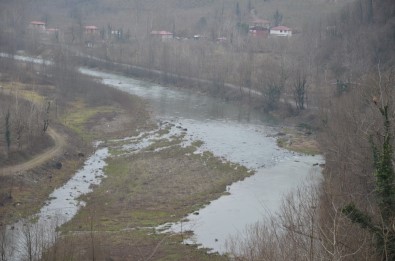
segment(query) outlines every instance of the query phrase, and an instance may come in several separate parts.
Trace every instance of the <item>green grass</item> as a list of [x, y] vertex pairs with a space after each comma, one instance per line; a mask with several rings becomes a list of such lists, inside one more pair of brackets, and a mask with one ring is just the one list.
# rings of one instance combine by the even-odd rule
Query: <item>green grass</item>
[[64, 115], [61, 119], [64, 125], [68, 127], [78, 134], [84, 141], [91, 141], [98, 135], [93, 132], [87, 132], [86, 128], [86, 124], [90, 118], [100, 113], [106, 113], [110, 112], [117, 111], [117, 109], [112, 107], [107, 106], [93, 107], [94, 108], [86, 107], [82, 102], [78, 102], [73, 109]]
[[[87, 206], [80, 211], [71, 222], [64, 226], [63, 231], [72, 230], [89, 231], [89, 218], [94, 216], [94, 229], [101, 231], [114, 231], [113, 240], [121, 245], [125, 244], [120, 239], [123, 229], [132, 229], [137, 241], [158, 241], [163, 235], [152, 234], [152, 230], [141, 229], [147, 227], [155, 227], [163, 223], [179, 221], [188, 214], [197, 210], [212, 200], [224, 194], [225, 186], [252, 174], [246, 168], [229, 162], [224, 162], [209, 152], [201, 154], [191, 154], [197, 147], [191, 146], [184, 148], [177, 145], [181, 139], [177, 138], [170, 141], [165, 139], [158, 140], [155, 144], [155, 148], [165, 148], [159, 152], [147, 151], [125, 157], [118, 157], [109, 159], [105, 171], [107, 176], [99, 187], [92, 193], [81, 198], [87, 202]], [[203, 251], [193, 247], [180, 245], [179, 236], [171, 236], [172, 240], [168, 241], [161, 246], [161, 252], [159, 260], [182, 260], [182, 256], [186, 253], [196, 255], [197, 260], [225, 260], [222, 256], [208, 255]], [[202, 143], [197, 141], [195, 145], [199, 145]]]

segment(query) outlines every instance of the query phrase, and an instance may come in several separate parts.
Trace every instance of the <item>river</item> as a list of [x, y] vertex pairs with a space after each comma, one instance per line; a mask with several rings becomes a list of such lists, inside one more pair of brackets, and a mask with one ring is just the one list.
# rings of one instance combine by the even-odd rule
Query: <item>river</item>
[[[270, 119], [260, 113], [243, 106], [189, 90], [162, 86], [158, 84], [118, 75], [80, 67], [80, 72], [98, 78], [105, 84], [145, 99], [160, 122], [168, 121], [187, 130], [187, 136], [192, 140], [200, 140], [204, 142], [200, 149], [202, 151], [211, 151], [214, 155], [247, 167], [256, 173], [252, 176], [227, 187], [229, 194], [213, 201], [201, 210], [187, 217], [188, 221], [174, 224], [164, 224], [168, 231], [177, 232], [189, 230], [195, 234], [184, 243], [193, 243], [220, 253], [226, 253], [226, 240], [231, 236], [244, 237], [243, 231], [247, 226], [259, 221], [264, 217], [279, 210], [283, 196], [293, 190], [303, 181], [318, 182], [321, 176], [319, 167], [313, 165], [322, 161], [322, 157], [301, 155], [278, 148], [274, 136], [279, 129], [271, 123]], [[84, 203], [78, 200], [78, 196], [90, 192], [92, 185], [99, 185], [104, 175], [102, 171], [108, 152], [107, 148], [99, 148], [85, 163], [72, 179], [52, 193], [47, 203], [33, 219], [38, 220], [32, 226], [29, 221], [22, 220], [15, 224], [8, 226], [6, 232], [9, 242], [6, 251], [9, 260], [24, 260], [30, 253], [36, 258], [40, 256], [43, 249], [52, 243], [57, 235], [56, 227], [70, 220]], [[39, 246], [26, 240], [41, 241]], [[42, 238], [29, 239], [30, 235], [41, 236]]]
[[134, 79], [119, 75], [81, 68], [82, 73], [101, 79], [103, 83], [147, 100], [158, 120], [174, 122], [186, 129], [189, 136], [204, 143], [201, 149], [211, 151], [217, 156], [245, 166], [255, 171], [255, 175], [228, 187], [229, 195], [223, 196], [199, 211], [199, 215], [191, 214], [187, 217], [188, 222], [163, 225], [170, 227], [168, 231], [178, 232], [189, 230], [194, 231], [194, 236], [184, 242], [198, 244], [215, 252], [223, 253], [227, 252], [226, 241], [231, 236], [244, 237], [243, 231], [246, 227], [279, 210], [283, 196], [291, 191], [303, 182], [318, 182], [321, 176], [319, 166], [312, 166], [323, 161], [322, 157], [302, 155], [284, 150], [278, 147], [273, 136], [278, 130], [263, 114], [242, 106], [216, 98], [184, 89], [165, 87], [158, 84]]

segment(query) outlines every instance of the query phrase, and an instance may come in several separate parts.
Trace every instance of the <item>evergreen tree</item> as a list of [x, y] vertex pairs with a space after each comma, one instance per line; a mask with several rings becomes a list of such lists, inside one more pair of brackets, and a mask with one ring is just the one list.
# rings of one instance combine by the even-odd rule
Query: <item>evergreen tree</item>
[[281, 25], [283, 18], [283, 16], [277, 9], [275, 13], [273, 16], [274, 21], [274, 25], [277, 26]]
[[357, 208], [354, 203], [350, 203], [341, 210], [353, 223], [357, 223], [363, 228], [367, 230], [374, 235], [376, 242], [376, 249], [382, 256], [382, 260], [395, 260], [395, 188], [394, 179], [393, 154], [391, 129], [391, 125], [388, 114], [388, 106], [385, 106], [379, 110], [384, 120], [384, 132], [382, 146], [381, 150], [375, 145], [372, 138], [371, 139], [373, 153], [375, 173], [374, 171], [376, 188], [375, 190], [375, 194], [380, 213], [380, 220], [376, 222], [367, 214]]

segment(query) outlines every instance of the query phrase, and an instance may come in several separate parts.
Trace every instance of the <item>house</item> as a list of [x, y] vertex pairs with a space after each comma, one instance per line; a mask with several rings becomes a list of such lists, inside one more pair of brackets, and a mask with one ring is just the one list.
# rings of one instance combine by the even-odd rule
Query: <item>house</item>
[[201, 35], [197, 34], [193, 36], [193, 39], [196, 40], [203, 40], [208, 39], [208, 37], [203, 35]]
[[219, 37], [216, 39], [218, 43], [223, 43], [227, 42], [227, 38], [225, 37]]
[[59, 29], [57, 28], [47, 28], [45, 31], [48, 36], [53, 37], [55, 38], [53, 39], [59, 40]]
[[263, 28], [268, 29], [270, 28], [271, 24], [271, 22], [267, 20], [262, 19], [258, 19], [256, 18], [251, 21], [249, 25], [250, 25], [250, 28], [255, 27]]
[[119, 39], [123, 38], [122, 37], [123, 32], [120, 30], [111, 30], [111, 35], [116, 38]]
[[264, 27], [258, 26], [254, 26], [249, 28], [249, 35], [253, 37], [260, 37], [267, 38], [269, 34], [269, 29], [268, 29]]
[[58, 34], [59, 33], [59, 29], [55, 28], [48, 28], [45, 30], [47, 34]]
[[31, 21], [29, 27], [33, 29], [44, 30], [46, 29], [46, 23], [41, 21]]
[[84, 30], [85, 34], [92, 35], [94, 35], [99, 34], [99, 30], [98, 27], [97, 27], [93, 25], [87, 25], [89, 26], [84, 26]]
[[173, 39], [173, 33], [166, 31], [153, 31], [149, 34], [151, 34], [151, 36], [159, 39], [163, 41], [164, 41], [168, 40]]
[[90, 48], [94, 48], [94, 42], [90, 41], [85, 41], [85, 47]]
[[292, 36], [292, 30], [289, 28], [285, 26], [275, 26], [277, 27], [272, 27], [270, 30], [270, 36], [288, 36], [288, 37]]

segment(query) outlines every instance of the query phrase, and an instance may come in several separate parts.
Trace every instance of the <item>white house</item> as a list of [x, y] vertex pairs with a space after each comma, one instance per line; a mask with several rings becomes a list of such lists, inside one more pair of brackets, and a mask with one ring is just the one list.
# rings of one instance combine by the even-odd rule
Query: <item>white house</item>
[[275, 26], [277, 27], [272, 27], [270, 30], [270, 36], [288, 36], [288, 37], [292, 36], [292, 30], [289, 28], [285, 26]]

